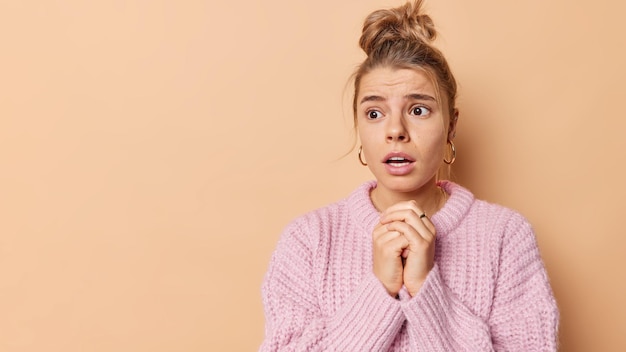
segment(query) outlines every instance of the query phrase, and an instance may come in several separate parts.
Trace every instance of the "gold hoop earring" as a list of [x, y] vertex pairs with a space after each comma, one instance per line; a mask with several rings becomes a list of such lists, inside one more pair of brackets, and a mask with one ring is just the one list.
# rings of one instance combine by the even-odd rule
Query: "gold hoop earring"
[[449, 165], [453, 164], [455, 162], [456, 158], [456, 150], [455, 146], [452, 141], [448, 140], [447, 142], [450, 146], [452, 155], [450, 160], [447, 160], [444, 156], [444, 162]]
[[367, 163], [363, 161], [362, 157], [362, 153], [363, 149], [362, 144], [359, 148], [358, 153], [358, 157], [359, 161], [363, 166], [367, 166], [368, 165]]

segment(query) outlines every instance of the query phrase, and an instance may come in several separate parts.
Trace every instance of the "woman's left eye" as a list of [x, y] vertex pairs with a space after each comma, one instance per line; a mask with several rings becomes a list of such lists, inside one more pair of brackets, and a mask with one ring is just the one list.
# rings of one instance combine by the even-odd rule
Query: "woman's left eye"
[[425, 116], [429, 114], [431, 110], [423, 106], [416, 106], [412, 108], [411, 109], [410, 113], [413, 115], [420, 116]]

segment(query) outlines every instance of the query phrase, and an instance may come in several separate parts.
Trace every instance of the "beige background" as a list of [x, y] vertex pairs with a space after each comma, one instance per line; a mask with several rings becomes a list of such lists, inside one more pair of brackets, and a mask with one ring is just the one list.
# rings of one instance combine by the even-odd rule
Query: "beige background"
[[[348, 76], [363, 57], [356, 46], [363, 18], [373, 9], [401, 4], [403, 0], [331, 1], [200, 1], [126, 0], [0, 1], [0, 351], [256, 351], [264, 333], [260, 289], [262, 278], [281, 228], [294, 216], [343, 197], [370, 176], [353, 154], [340, 158], [351, 146]], [[615, 0], [580, 1], [429, 0], [428, 7], [441, 33], [440, 42], [460, 83], [457, 180], [483, 198], [520, 210], [533, 223], [562, 314], [561, 351], [626, 351], [626, 298], [623, 200], [626, 195], [624, 159], [626, 118], [623, 109], [626, 53], [623, 16], [626, 6]]]

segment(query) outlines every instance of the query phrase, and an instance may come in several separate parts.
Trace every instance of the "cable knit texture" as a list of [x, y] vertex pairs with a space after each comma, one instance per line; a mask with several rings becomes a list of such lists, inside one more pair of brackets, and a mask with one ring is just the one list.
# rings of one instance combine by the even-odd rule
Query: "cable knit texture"
[[372, 181], [362, 185], [345, 199], [297, 218], [286, 227], [273, 255], [262, 288], [266, 319], [265, 337], [260, 351], [472, 351], [555, 351], [557, 347], [558, 312], [532, 229], [523, 217], [510, 209], [478, 200], [466, 189], [447, 180], [439, 184], [450, 195], [443, 208], [431, 217], [437, 231], [435, 264], [418, 294], [412, 298], [403, 287], [397, 299], [392, 298], [372, 272], [372, 232], [379, 219], [379, 214], [371, 202], [369, 195], [376, 183]]

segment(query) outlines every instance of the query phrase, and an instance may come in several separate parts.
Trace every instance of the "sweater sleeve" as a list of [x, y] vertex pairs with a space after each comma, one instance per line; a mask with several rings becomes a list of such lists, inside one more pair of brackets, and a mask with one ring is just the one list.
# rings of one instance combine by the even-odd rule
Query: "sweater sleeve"
[[262, 287], [266, 321], [265, 337], [260, 349], [261, 352], [278, 351], [382, 351], [388, 349], [401, 328], [405, 320], [399, 301], [389, 296], [380, 282], [373, 275], [368, 275], [337, 310], [333, 315], [324, 315], [319, 305], [318, 289], [315, 284], [314, 251], [299, 227], [291, 226], [283, 235], [273, 255]]
[[408, 323], [408, 331], [412, 346], [416, 346], [418, 351], [463, 351], [474, 352], [493, 351], [489, 329], [487, 323], [468, 309], [454, 293], [446, 287], [440, 275], [439, 266], [435, 264], [417, 295], [410, 299], [403, 301], [403, 307]]
[[418, 350], [441, 351], [523, 351], [527, 352], [548, 351], [556, 351], [557, 345], [558, 311], [538, 250], [533, 232], [528, 224], [522, 221], [515, 231], [504, 236], [499, 255], [499, 263], [491, 312], [486, 321], [472, 313], [454, 293], [444, 284], [437, 264], [433, 268], [419, 293], [412, 299], [403, 302], [403, 306], [408, 322], [408, 331], [413, 345], [418, 346]]
[[503, 240], [501, 252], [499, 269], [489, 321], [494, 348], [498, 351], [557, 351], [559, 313], [539, 251], [533, 231], [529, 224], [521, 220], [519, 227]]

